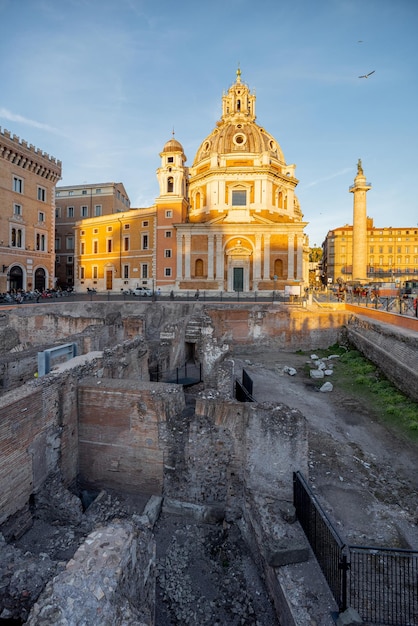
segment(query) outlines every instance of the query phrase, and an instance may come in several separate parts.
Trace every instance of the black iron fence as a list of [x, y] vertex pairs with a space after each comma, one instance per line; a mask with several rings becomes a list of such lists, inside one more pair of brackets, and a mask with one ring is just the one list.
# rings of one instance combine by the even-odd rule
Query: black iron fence
[[171, 369], [164, 369], [158, 364], [149, 370], [150, 376], [150, 380], [153, 382], [167, 382], [179, 384], [186, 386], [196, 384], [202, 381], [202, 368], [201, 363], [194, 363], [186, 362], [181, 366]]
[[301, 473], [296, 471], [293, 476], [294, 496], [294, 503], [299, 521], [306, 535], [341, 612], [350, 606], [356, 610], [365, 622], [382, 626], [418, 626], [418, 551], [392, 548], [347, 545], [340, 536]]
[[252, 395], [253, 387], [253, 382], [251, 378], [244, 368], [242, 374], [242, 382], [235, 378], [235, 390], [234, 388], [235, 399], [241, 402], [254, 402], [254, 399]]

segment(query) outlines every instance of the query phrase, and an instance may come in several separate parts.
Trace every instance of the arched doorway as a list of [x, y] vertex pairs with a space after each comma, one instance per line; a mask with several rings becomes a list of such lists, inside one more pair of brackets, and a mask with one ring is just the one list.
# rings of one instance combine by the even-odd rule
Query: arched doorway
[[41, 292], [45, 289], [46, 285], [46, 274], [44, 269], [42, 268], [38, 268], [35, 272], [35, 289]]
[[17, 266], [13, 266], [10, 270], [8, 275], [9, 279], [9, 287], [10, 291], [16, 291], [23, 288], [23, 271], [21, 267]]

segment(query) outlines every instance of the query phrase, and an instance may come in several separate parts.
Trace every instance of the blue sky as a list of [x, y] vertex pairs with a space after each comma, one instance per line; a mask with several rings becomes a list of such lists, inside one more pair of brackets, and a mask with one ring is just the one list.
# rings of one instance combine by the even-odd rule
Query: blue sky
[[[159, 192], [156, 176], [160, 151], [173, 132], [184, 148], [190, 166], [201, 142], [212, 131], [221, 115], [221, 95], [234, 83], [239, 63], [243, 79], [257, 95], [257, 122], [277, 139], [288, 163], [296, 163], [297, 191], [311, 244], [320, 245], [330, 229], [352, 222], [352, 195], [347, 190], [353, 182], [359, 157], [372, 188], [367, 195], [369, 215], [377, 226], [414, 226], [418, 225], [418, 1], [412, 0], [212, 0], [204, 3], [192, 0], [0, 0], [0, 125], [63, 162], [62, 185], [123, 181], [133, 207], [151, 206]], [[368, 80], [357, 77], [374, 70]]]

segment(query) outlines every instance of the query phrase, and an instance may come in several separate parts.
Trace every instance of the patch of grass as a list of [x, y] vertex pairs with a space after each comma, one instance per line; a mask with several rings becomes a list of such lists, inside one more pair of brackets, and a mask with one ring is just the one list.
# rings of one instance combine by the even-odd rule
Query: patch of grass
[[369, 403], [371, 403], [376, 416], [384, 422], [400, 431], [411, 440], [418, 441], [418, 403], [406, 396], [389, 381], [376, 366], [356, 350], [350, 350], [341, 356], [335, 371], [336, 381], [343, 388], [350, 389], [351, 393], [355, 393], [356, 397], [363, 398]]
[[[315, 354], [320, 358], [326, 358], [333, 354], [340, 357], [334, 361], [335, 366], [332, 380], [334, 387], [341, 390], [367, 404], [376, 419], [395, 429], [408, 439], [412, 441], [418, 441], [418, 403], [411, 399], [394, 386], [384, 375], [380, 369], [355, 349], [350, 349], [343, 345], [335, 344], [326, 349], [315, 350], [304, 354]], [[305, 368], [308, 373], [310, 368], [308, 364]]]

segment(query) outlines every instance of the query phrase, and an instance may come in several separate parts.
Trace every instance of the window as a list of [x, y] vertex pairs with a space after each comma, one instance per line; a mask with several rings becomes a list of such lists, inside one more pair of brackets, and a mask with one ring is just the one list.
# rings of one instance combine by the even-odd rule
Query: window
[[16, 228], [12, 228], [11, 231], [11, 246], [14, 247], [20, 248], [22, 247], [23, 239], [23, 233], [22, 229]]
[[102, 215], [102, 205], [95, 205], [94, 208], [94, 216], [97, 217]]
[[39, 212], [38, 215], [38, 221], [41, 222], [45, 222], [45, 213], [43, 212]]
[[60, 218], [61, 216], [61, 209], [60, 207], [56, 207], [55, 210], [55, 216], [56, 218]]
[[246, 191], [244, 190], [233, 190], [232, 193], [232, 206], [246, 206]]
[[42, 187], [38, 187], [37, 190], [37, 198], [39, 201], [46, 202], [46, 189]]
[[147, 279], [148, 277], [148, 264], [141, 264], [141, 278], [143, 279]]
[[142, 222], [142, 227], [148, 227], [149, 225], [149, 221], [147, 220]]
[[66, 239], [66, 249], [69, 250], [73, 250], [74, 248], [74, 237], [72, 236], [67, 236]]
[[107, 232], [111, 232], [113, 231], [113, 227], [111, 226], [107, 226]]
[[36, 233], [36, 250], [41, 251], [45, 251], [46, 249], [46, 238], [45, 234]]
[[173, 163], [174, 161], [174, 157], [171, 156], [167, 158], [167, 162], [169, 163]]
[[130, 241], [129, 237], [124, 237], [124, 251], [129, 251], [130, 247]]
[[22, 206], [18, 204], [14, 204], [13, 211], [14, 215], [22, 216]]
[[72, 206], [68, 207], [67, 208], [67, 217], [69, 218], [73, 218], [74, 216], [74, 207]]
[[171, 268], [167, 267], [165, 268], [164, 269], [164, 273], [165, 277], [171, 277], [171, 270], [172, 272]]
[[97, 266], [93, 266], [92, 271], [92, 275], [93, 279], [97, 279], [98, 277], [98, 268]]
[[68, 256], [67, 258], [67, 262], [68, 264], [72, 264], [73, 262], [73, 256]]
[[73, 192], [74, 193], [71, 189], [68, 194], [69, 196], [73, 196]]
[[93, 230], [93, 234], [98, 234], [98, 229], [96, 228], [94, 229]]
[[97, 254], [98, 252], [98, 240], [94, 240], [93, 243], [93, 254]]
[[166, 231], [165, 233], [165, 237], [167, 238], [171, 238], [172, 236], [172, 231]]
[[88, 216], [88, 206], [81, 206], [81, 208], [80, 213], [82, 218], [87, 218]]
[[113, 251], [113, 240], [111, 239], [107, 239], [107, 252], [110, 253]]
[[172, 193], [174, 189], [174, 181], [173, 177], [170, 176], [167, 180], [167, 191], [168, 193]]
[[124, 265], [123, 268], [123, 278], [125, 279], [129, 279], [129, 265]]
[[87, 190], [82, 190], [82, 195], [87, 195]]
[[96, 188], [95, 192], [96, 194], [100, 194], [102, 191], [102, 189], [100, 188]]
[[164, 253], [165, 258], [171, 258], [172, 254], [172, 250], [170, 249], [166, 249], [165, 248]]
[[80, 267], [80, 279], [83, 280], [84, 280], [85, 276], [85, 269], [84, 267]]
[[13, 190], [14, 192], [22, 194], [23, 192], [23, 179], [19, 177], [14, 176], [13, 179]]
[[383, 247], [381, 246], [379, 246], [379, 254], [382, 254], [383, 252]]
[[374, 246], [370, 246], [370, 253], [373, 254], [374, 252]]
[[149, 241], [148, 234], [142, 234], [142, 249], [144, 250], [148, 250]]
[[80, 254], [83, 255], [85, 254], [85, 242], [83, 241], [84, 242], [80, 242]]
[[165, 215], [166, 218], [168, 219], [172, 218], [172, 210], [166, 210]]
[[55, 237], [55, 251], [60, 250], [61, 246], [61, 238], [57, 237], [56, 239]]
[[130, 224], [124, 224], [124, 229], [126, 229], [126, 230], [130, 228]]

